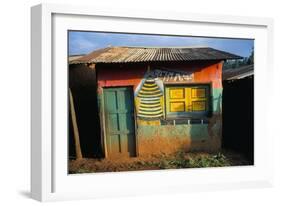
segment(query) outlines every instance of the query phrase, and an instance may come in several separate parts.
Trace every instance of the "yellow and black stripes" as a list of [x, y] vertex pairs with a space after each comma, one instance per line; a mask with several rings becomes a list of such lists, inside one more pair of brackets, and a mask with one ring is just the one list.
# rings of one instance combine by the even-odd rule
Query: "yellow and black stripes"
[[163, 110], [161, 104], [161, 100], [160, 100], [163, 95], [158, 85], [156, 84], [154, 79], [148, 78], [150, 79], [146, 79], [142, 87], [137, 96], [140, 100], [138, 111], [138, 117], [145, 118], [159, 118], [163, 116]]

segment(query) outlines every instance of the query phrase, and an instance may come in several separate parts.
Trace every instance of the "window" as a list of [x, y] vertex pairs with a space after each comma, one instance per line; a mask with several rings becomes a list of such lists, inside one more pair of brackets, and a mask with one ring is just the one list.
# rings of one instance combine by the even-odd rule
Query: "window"
[[209, 85], [203, 84], [205, 85], [166, 85], [165, 89], [166, 107], [166, 115], [169, 119], [169, 117], [198, 117], [207, 116], [209, 109], [209, 98], [210, 92]]

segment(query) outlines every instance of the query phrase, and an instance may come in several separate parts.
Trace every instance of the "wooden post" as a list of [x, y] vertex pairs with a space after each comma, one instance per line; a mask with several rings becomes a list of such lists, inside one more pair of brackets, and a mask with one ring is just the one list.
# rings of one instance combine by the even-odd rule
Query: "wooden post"
[[75, 148], [76, 152], [76, 159], [78, 160], [83, 158], [81, 150], [80, 143], [79, 131], [78, 129], [76, 117], [74, 103], [72, 93], [70, 87], [69, 89], [69, 93], [70, 105], [70, 109], [72, 122], [74, 133]]

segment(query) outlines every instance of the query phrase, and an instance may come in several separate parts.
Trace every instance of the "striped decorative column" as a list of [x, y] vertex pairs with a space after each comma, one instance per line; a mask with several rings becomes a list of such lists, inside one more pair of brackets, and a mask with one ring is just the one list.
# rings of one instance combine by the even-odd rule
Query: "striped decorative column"
[[160, 99], [161, 99], [162, 95], [163, 95], [159, 87], [155, 82], [156, 81], [152, 78], [147, 78], [141, 88], [137, 96], [139, 97], [140, 101], [138, 112], [137, 116], [142, 118], [151, 119], [149, 118], [154, 119], [159, 118], [163, 116], [163, 111]]

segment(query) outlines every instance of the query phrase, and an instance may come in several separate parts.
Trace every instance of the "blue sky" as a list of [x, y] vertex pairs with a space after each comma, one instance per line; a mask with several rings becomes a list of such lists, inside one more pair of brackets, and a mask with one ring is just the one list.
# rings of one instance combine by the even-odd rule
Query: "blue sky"
[[254, 45], [254, 40], [244, 39], [235, 39], [217, 38], [195, 37], [168, 36], [154, 35], [127, 34], [115, 33], [91, 32], [71, 31], [69, 33], [69, 55], [86, 54], [94, 50], [110, 46], [147, 46], [154, 47], [191, 46], [206, 46], [221, 50], [235, 54], [245, 57], [249, 56]]

